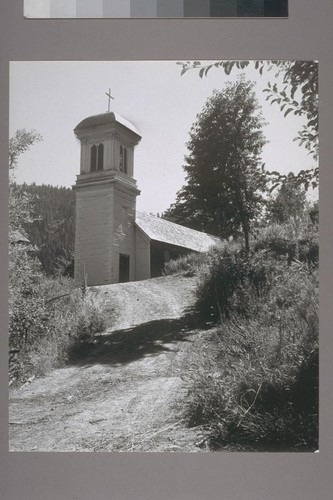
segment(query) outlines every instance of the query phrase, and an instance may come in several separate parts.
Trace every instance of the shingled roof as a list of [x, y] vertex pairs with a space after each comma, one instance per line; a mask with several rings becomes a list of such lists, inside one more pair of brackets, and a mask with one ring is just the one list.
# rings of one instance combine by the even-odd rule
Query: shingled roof
[[209, 250], [213, 246], [221, 242], [219, 238], [202, 232], [187, 228], [183, 226], [167, 221], [158, 217], [146, 214], [140, 212], [136, 212], [136, 224], [146, 235], [149, 239], [169, 244], [199, 252], [204, 252]]

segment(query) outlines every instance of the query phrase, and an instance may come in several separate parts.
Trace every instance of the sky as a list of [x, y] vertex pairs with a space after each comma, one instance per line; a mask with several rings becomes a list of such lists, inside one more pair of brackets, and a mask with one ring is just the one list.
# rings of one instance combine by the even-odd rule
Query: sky
[[108, 99], [105, 93], [110, 88], [114, 98], [111, 102], [111, 110], [133, 123], [142, 135], [142, 140], [136, 148], [134, 158], [134, 176], [142, 193], [137, 199], [137, 210], [155, 214], [165, 211], [175, 200], [177, 192], [185, 182], [185, 174], [182, 168], [190, 129], [214, 89], [221, 91], [227, 81], [234, 80], [243, 72], [248, 79], [256, 82], [254, 88], [265, 119], [268, 124], [263, 131], [268, 143], [264, 147], [262, 157], [267, 169], [283, 173], [294, 172], [313, 166], [313, 160], [302, 147], [293, 141], [304, 122], [302, 117], [296, 117], [290, 113], [285, 119], [278, 106], [269, 104], [263, 91], [268, 81], [279, 80], [273, 72], [264, 72], [263, 77], [251, 66], [241, 71], [235, 70], [228, 77], [222, 69], [213, 68], [204, 79], [199, 78], [197, 71], [189, 71], [181, 76], [181, 66], [175, 61], [114, 61], [110, 62], [46, 61], [31, 62], [10, 62], [10, 138], [18, 129], [35, 130], [41, 134], [43, 140], [21, 156], [15, 175], [18, 183], [31, 183], [70, 187], [74, 184], [80, 168], [80, 145], [73, 132], [76, 125], [86, 117], [106, 112], [108, 108]]

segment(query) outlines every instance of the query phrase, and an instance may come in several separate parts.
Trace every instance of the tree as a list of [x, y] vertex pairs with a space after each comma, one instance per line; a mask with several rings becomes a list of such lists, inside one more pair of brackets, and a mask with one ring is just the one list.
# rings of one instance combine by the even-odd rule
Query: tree
[[21, 154], [30, 149], [30, 147], [36, 143], [41, 141], [42, 139], [41, 135], [34, 130], [28, 131], [24, 129], [18, 129], [13, 137], [9, 139], [9, 169], [12, 170], [17, 166], [18, 159]]
[[46, 274], [51, 275], [62, 273], [72, 275], [74, 254], [75, 226], [75, 195], [72, 189], [61, 187], [56, 187], [48, 185], [31, 185], [23, 184], [20, 188], [22, 192], [34, 198], [33, 207], [35, 217], [32, 223], [24, 224], [24, 228], [31, 243], [38, 249], [36, 254], [41, 263]]
[[[266, 98], [271, 104], [278, 104], [285, 117], [290, 113], [307, 118], [307, 124], [299, 131], [298, 135], [294, 140], [298, 141], [300, 146], [305, 147], [316, 163], [318, 158], [318, 63], [314, 61], [291, 61], [278, 60], [274, 61], [220, 61], [207, 65], [203, 65], [198, 61], [193, 62], [187, 61], [185, 63], [179, 62], [182, 67], [181, 75], [192, 69], [198, 69], [200, 77], [206, 76], [213, 67], [222, 68], [228, 76], [234, 68], [243, 69], [252, 64], [261, 75], [266, 71], [275, 71], [275, 80], [278, 75], [282, 75], [282, 88], [278, 86], [276, 82], [269, 82], [264, 92], [268, 93]], [[317, 165], [307, 170], [302, 170], [297, 174], [295, 182], [303, 185], [307, 190], [310, 185], [313, 189], [319, 186], [319, 170]], [[272, 172], [272, 181], [275, 186], [280, 185], [287, 177], [277, 172]]]
[[215, 91], [204, 107], [190, 131], [190, 140], [187, 145], [189, 153], [185, 158], [186, 163], [183, 167], [187, 175], [187, 184], [179, 191], [175, 204], [165, 213], [164, 217], [191, 227], [224, 237], [234, 234], [241, 228], [245, 239], [245, 248], [249, 249], [250, 224], [257, 214], [263, 200], [261, 191], [265, 188], [266, 178], [260, 159], [261, 150], [266, 141], [262, 132], [264, 122], [253, 88], [254, 84], [241, 77], [234, 83], [228, 83], [222, 91]]
[[306, 196], [306, 190], [295, 182], [295, 176], [291, 171], [282, 183], [278, 191], [274, 197], [268, 200], [266, 207], [267, 211], [267, 220], [272, 223], [276, 223], [280, 224], [287, 223], [292, 218], [302, 218], [305, 214], [307, 205]]
[[42, 323], [38, 324], [42, 301], [36, 294], [41, 281], [40, 266], [29, 253], [32, 247], [21, 241], [26, 238], [24, 227], [33, 220], [32, 203], [32, 197], [26, 193], [14, 182], [13, 175], [20, 155], [27, 150], [36, 142], [41, 141], [41, 136], [34, 131], [29, 132], [23, 129], [17, 131], [15, 135], [9, 142], [9, 168], [12, 172], [9, 181], [9, 298], [9, 320], [10, 348], [17, 348], [28, 341], [31, 333], [37, 334], [42, 327]]
[[37, 142], [41, 142], [42, 138], [35, 130], [27, 131], [24, 129], [19, 129], [9, 141], [9, 169], [10, 173], [9, 180], [9, 228], [10, 242], [12, 236], [18, 231], [25, 235], [24, 226], [26, 224], [32, 222], [32, 197], [21, 189], [15, 182], [15, 169], [17, 166], [19, 156], [29, 149], [33, 145]]

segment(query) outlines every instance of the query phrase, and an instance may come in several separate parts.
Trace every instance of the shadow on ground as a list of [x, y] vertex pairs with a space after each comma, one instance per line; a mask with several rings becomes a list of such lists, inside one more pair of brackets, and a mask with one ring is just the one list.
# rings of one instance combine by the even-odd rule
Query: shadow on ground
[[197, 324], [196, 318], [187, 313], [184, 317], [175, 319], [164, 319], [151, 321], [131, 328], [115, 331], [111, 333], [97, 337], [94, 343], [77, 345], [72, 348], [69, 360], [71, 364], [82, 366], [96, 364], [106, 364], [113, 365], [126, 364], [148, 356], [156, 355], [162, 352], [170, 351], [170, 344], [180, 341], [188, 341], [188, 335], [193, 334]]

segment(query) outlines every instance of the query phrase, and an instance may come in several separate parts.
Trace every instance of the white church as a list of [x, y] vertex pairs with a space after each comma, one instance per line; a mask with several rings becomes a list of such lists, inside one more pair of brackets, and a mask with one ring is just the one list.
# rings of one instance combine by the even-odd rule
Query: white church
[[190, 252], [204, 252], [221, 241], [216, 237], [175, 224], [154, 216], [136, 212], [136, 197], [140, 194], [134, 175], [134, 151], [141, 139], [140, 131], [132, 124], [112, 111], [86, 118], [77, 125], [74, 132], [81, 145], [80, 173], [73, 188], [76, 193], [75, 272], [75, 278], [81, 280], [85, 277], [88, 285], [98, 285], [147, 279], [162, 275], [165, 261]]

